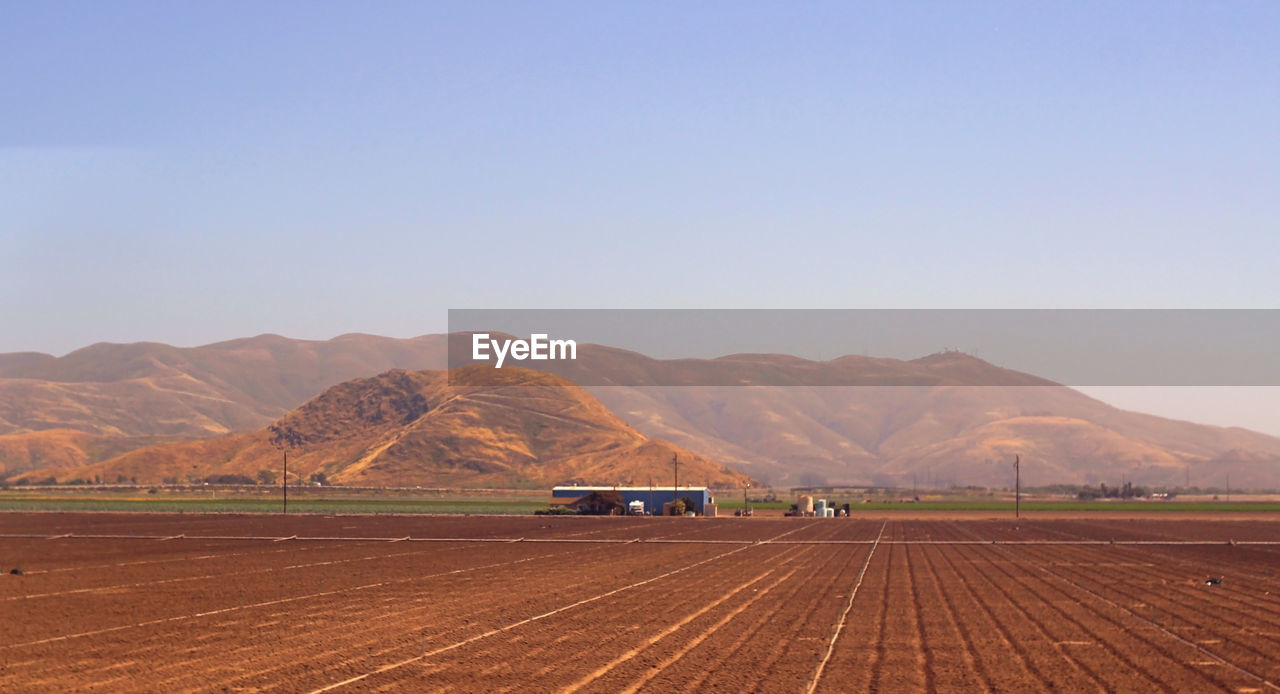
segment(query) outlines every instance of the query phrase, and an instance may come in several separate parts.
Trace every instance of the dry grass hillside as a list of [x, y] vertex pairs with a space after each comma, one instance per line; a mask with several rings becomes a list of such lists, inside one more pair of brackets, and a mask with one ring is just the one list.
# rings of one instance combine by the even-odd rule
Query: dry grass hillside
[[59, 479], [135, 477], [141, 482], [199, 478], [214, 474], [237, 474], [256, 478], [263, 470], [280, 471], [282, 450], [287, 451], [291, 478], [323, 473], [330, 482], [356, 486], [405, 486], [538, 487], [569, 482], [588, 484], [638, 484], [668, 476], [673, 456], [679, 456], [682, 477], [692, 482], [739, 486], [750, 479], [706, 458], [663, 441], [649, 439], [621, 421], [584, 390], [551, 375], [519, 369], [503, 369], [503, 382], [485, 386], [450, 386], [445, 372], [389, 371], [378, 376], [338, 384], [262, 430], [204, 440], [143, 448], [90, 466], [28, 473], [31, 479], [54, 473]]
[[336, 383], [396, 368], [418, 369], [437, 368], [444, 362], [444, 336], [397, 339], [365, 335], [346, 335], [326, 341], [291, 340], [273, 334], [191, 348], [179, 348], [155, 343], [97, 344], [60, 357], [27, 353], [0, 355], [0, 434], [61, 428], [114, 436], [176, 436], [201, 437], [262, 426]]
[[1181, 484], [1189, 477], [1192, 484], [1222, 486], [1226, 473], [1257, 488], [1280, 488], [1280, 439], [1241, 429], [1206, 426], [1120, 410], [1062, 386], [949, 386], [925, 387], [599, 387], [590, 389], [602, 402], [641, 431], [705, 453], [755, 477], [781, 485], [837, 483], [910, 484], [913, 478], [920, 483], [995, 486], [1012, 486], [1011, 460], [1018, 453], [1025, 461], [1023, 481], [1029, 484], [1117, 482], [1122, 475], [1142, 483]]
[[[582, 344], [577, 362], [541, 362], [575, 383], [601, 384], [586, 387], [615, 415], [646, 436], [665, 439], [777, 485], [926, 482], [1002, 486], [1011, 483], [1006, 457], [1023, 454], [1027, 483], [1117, 481], [1122, 474], [1139, 482], [1222, 485], [1230, 472], [1234, 486], [1280, 488], [1280, 439], [1241, 429], [1206, 426], [1120, 410], [1059, 385], [952, 351], [909, 361], [849, 355], [821, 363], [785, 355], [733, 355], [715, 359], [656, 360], [632, 351]], [[404, 340], [352, 334], [320, 343], [265, 336], [186, 349], [153, 344], [96, 345], [60, 358], [36, 354], [0, 354], [0, 463], [10, 476], [20, 471], [95, 463], [158, 438], [193, 439], [259, 430], [287, 413], [331, 385], [397, 368], [437, 369], [446, 362], [447, 337], [439, 335]], [[395, 454], [420, 445], [412, 435], [388, 447]], [[478, 435], [466, 442], [478, 461], [483, 450]], [[495, 454], [503, 467], [513, 465], [509, 453]], [[225, 440], [206, 443], [221, 456]], [[39, 432], [68, 429], [84, 432], [43, 435]], [[334, 432], [354, 422], [332, 421]]]
[[63, 452], [50, 459], [47, 446], [12, 443], [0, 446], [0, 467], [10, 472], [47, 466], [53, 461], [70, 464], [98, 461], [132, 447], [154, 444], [159, 439], [197, 439], [260, 428], [334, 384], [396, 368], [438, 368], [444, 361], [444, 336], [397, 339], [365, 335], [346, 335], [326, 341], [291, 340], [273, 334], [191, 348], [151, 343], [93, 345], [61, 357], [32, 353], [0, 354], [0, 435], [27, 434], [26, 440], [48, 430], [75, 430], [83, 436], [62, 436]]

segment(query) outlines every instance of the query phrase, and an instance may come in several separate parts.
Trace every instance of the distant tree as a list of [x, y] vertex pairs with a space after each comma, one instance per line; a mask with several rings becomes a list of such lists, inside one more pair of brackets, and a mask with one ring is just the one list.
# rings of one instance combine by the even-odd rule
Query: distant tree
[[259, 484], [269, 486], [274, 485], [277, 480], [277, 475], [272, 469], [260, 469], [257, 475], [257, 480]]
[[682, 513], [689, 511], [697, 511], [698, 505], [690, 497], [683, 497], [679, 500], [682, 505]]
[[686, 508], [684, 499], [677, 499], [668, 507], [671, 515], [676, 516], [683, 516]]
[[322, 486], [328, 486], [328, 482], [327, 477], [325, 473], [321, 471], [322, 472], [313, 473], [310, 477], [311, 482], [320, 484]]
[[545, 509], [541, 509], [534, 511], [535, 515], [578, 515], [578, 511], [568, 508], [560, 506], [556, 506]]
[[255, 480], [244, 475], [236, 474], [219, 474], [206, 477], [204, 481], [209, 484], [246, 485], [250, 485], [255, 484]]

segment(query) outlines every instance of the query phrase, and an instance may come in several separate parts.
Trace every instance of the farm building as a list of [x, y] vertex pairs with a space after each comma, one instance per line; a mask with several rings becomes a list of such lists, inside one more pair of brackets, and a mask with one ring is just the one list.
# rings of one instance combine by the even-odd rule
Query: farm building
[[617, 487], [595, 486], [557, 486], [552, 489], [552, 505], [565, 506], [573, 501], [585, 498], [595, 492], [615, 492], [621, 496], [622, 504], [630, 509], [631, 502], [638, 501], [644, 503], [644, 512], [661, 514], [663, 505], [671, 502], [676, 498], [688, 498], [694, 502], [694, 510], [701, 515], [715, 515], [714, 501], [707, 487], [660, 487]]
[[610, 490], [596, 490], [578, 498], [564, 499], [563, 507], [577, 511], [585, 515], [622, 515], [626, 507], [618, 491]]

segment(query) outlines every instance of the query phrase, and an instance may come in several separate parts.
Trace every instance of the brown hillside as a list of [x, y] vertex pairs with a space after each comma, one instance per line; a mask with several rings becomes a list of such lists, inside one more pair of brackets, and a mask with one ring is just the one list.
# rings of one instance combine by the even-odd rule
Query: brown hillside
[[663, 480], [670, 472], [672, 455], [679, 455], [682, 479], [735, 487], [751, 480], [745, 476], [667, 442], [649, 439], [621, 421], [584, 390], [551, 375], [514, 368], [503, 370], [503, 385], [450, 387], [446, 372], [389, 371], [376, 377], [338, 384], [263, 430], [200, 441], [143, 448], [88, 467], [50, 472], [44, 469], [28, 475], [32, 478], [54, 473], [59, 479], [137, 477], [140, 482], [197, 479], [213, 474], [238, 474], [256, 478], [261, 470], [281, 470], [281, 448], [288, 452], [290, 476], [306, 478], [321, 471], [334, 483], [358, 486], [406, 486], [539, 487], [571, 481], [585, 484], [644, 483], [650, 475]]
[[[1280, 458], [1280, 440], [1254, 432], [1189, 423], [1119, 410], [1063, 386], [964, 386], [902, 387], [689, 387], [648, 388], [594, 387], [591, 392], [641, 431], [711, 455], [754, 476], [781, 485], [844, 483], [881, 485], [923, 483], [995, 486], [1011, 485], [1011, 473], [999, 461], [1019, 453], [1027, 463], [1023, 471], [1032, 484], [1116, 481], [1122, 476], [1141, 483], [1182, 484], [1188, 475], [1192, 484], [1221, 485], [1228, 467], [1239, 467], [1232, 479], [1253, 480], [1255, 488], [1280, 488], [1280, 465], [1266, 463]], [[1251, 453], [1251, 459], [1221, 456], [1232, 449]]]
[[194, 438], [261, 427], [336, 383], [396, 368], [438, 368], [444, 361], [444, 337], [428, 336], [404, 340], [364, 335], [345, 335], [326, 341], [291, 340], [273, 334], [191, 348], [179, 348], [152, 343], [94, 345], [59, 358], [28, 353], [0, 355], [0, 434], [56, 428], [67, 428], [113, 436], [177, 436]]
[[[156, 437], [127, 438], [96, 435], [69, 429], [52, 429], [39, 431], [0, 435], [0, 478], [11, 477], [36, 469], [51, 469], [78, 468], [116, 456], [139, 447], [159, 444], [163, 439]], [[116, 482], [115, 477], [103, 481]]]
[[[820, 363], [787, 355], [733, 355], [715, 359], [655, 360], [638, 353], [595, 345], [580, 345], [580, 362], [545, 362], [579, 383], [626, 382], [629, 386], [588, 386], [603, 404], [644, 435], [669, 440], [777, 485], [910, 482], [911, 475], [940, 484], [1006, 485], [1008, 477], [1000, 467], [979, 462], [1008, 448], [1001, 437], [1013, 430], [1027, 435], [1027, 473], [1036, 481], [1036, 470], [1061, 476], [1047, 481], [1082, 483], [1092, 479], [1117, 480], [1122, 474], [1140, 482], [1220, 485], [1231, 469], [1234, 483], [1258, 479], [1257, 487], [1280, 487], [1280, 439], [1236, 428], [1211, 427], [1119, 410], [1065, 387], [952, 351], [909, 361], [851, 355]], [[333, 384], [397, 368], [439, 368], [445, 362], [445, 335], [404, 340], [354, 334], [319, 343], [267, 336], [184, 349], [152, 344], [92, 346], [60, 358], [29, 353], [0, 355], [0, 434], [70, 428], [106, 437], [155, 436], [190, 439], [262, 428]], [[10, 471], [43, 466], [40, 455], [24, 460], [15, 444], [4, 463]], [[1029, 425], [1027, 418], [1066, 418], [1095, 426]], [[153, 439], [114, 438], [121, 447]], [[82, 449], [84, 460], [102, 460], [99, 454]], [[883, 385], [833, 386], [823, 384], [851, 382]], [[91, 439], [63, 438], [72, 447]], [[1077, 454], [1087, 444], [1095, 453]]]

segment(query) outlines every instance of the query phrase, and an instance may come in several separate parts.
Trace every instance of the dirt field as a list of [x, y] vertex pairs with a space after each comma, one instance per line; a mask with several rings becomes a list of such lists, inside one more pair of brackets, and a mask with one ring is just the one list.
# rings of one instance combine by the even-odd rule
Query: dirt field
[[0, 691], [329, 691], [634, 691], [638, 690], [725, 691], [1269, 691], [1280, 682], [1280, 525], [1270, 520], [1118, 519], [1087, 517], [1021, 520], [839, 518], [666, 519], [662, 518], [272, 516], [0, 513]]

